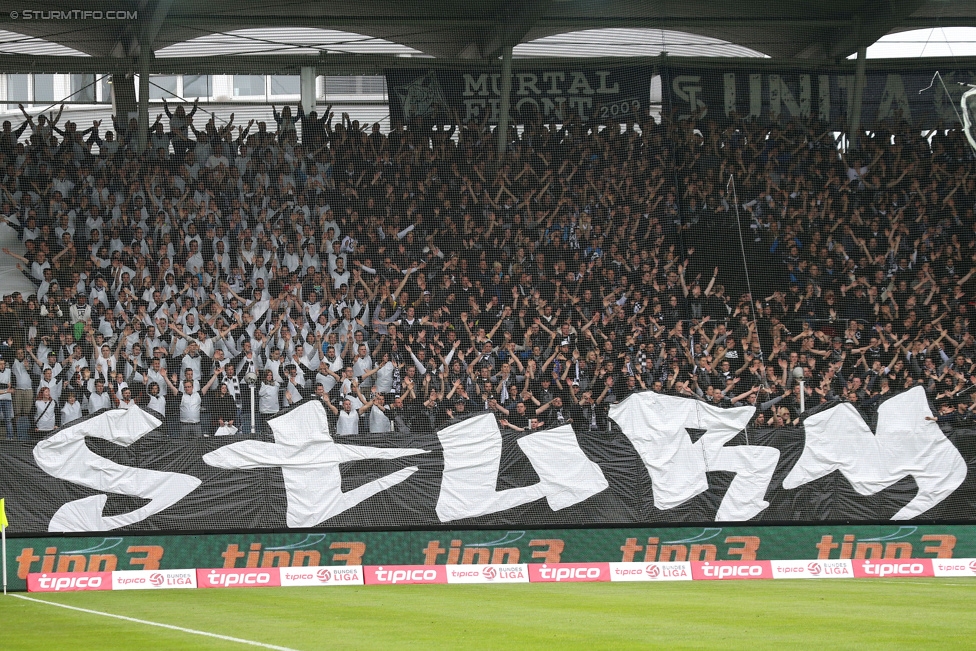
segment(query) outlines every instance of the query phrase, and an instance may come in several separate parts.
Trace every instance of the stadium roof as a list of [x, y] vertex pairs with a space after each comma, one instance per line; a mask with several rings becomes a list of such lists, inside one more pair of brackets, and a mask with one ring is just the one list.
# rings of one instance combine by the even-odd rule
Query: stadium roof
[[[326, 1], [288, 1], [271, 4], [249, 0], [89, 0], [68, 7], [62, 2], [0, 0], [0, 28], [31, 39], [0, 42], [0, 54], [16, 53], [69, 55], [128, 59], [138, 54], [141, 40], [148, 39], [154, 52], [180, 57], [233, 55], [277, 51], [306, 55], [341, 53], [395, 56], [427, 56], [450, 60], [485, 60], [497, 57], [505, 46], [518, 46], [516, 56], [529, 56], [539, 44], [578, 49], [579, 56], [588, 56], [586, 38], [561, 42], [558, 36], [588, 30], [629, 30], [649, 28], [671, 33], [681, 32], [706, 37], [701, 44], [729, 43], [724, 56], [766, 56], [784, 59], [839, 60], [891, 33], [922, 28], [976, 25], [976, 3], [968, 0], [815, 0], [717, 2], [702, 0], [507, 0], [486, 0], [476, 3], [435, 0], [363, 0], [357, 3]], [[301, 28], [307, 37], [305, 47], [295, 48], [292, 42], [230, 33], [255, 28]], [[643, 54], [639, 36], [634, 43], [622, 39], [623, 50]], [[698, 52], [695, 42], [686, 42], [688, 53]], [[102, 12], [99, 20], [92, 15], [59, 12]], [[120, 19], [116, 12], [121, 10], [131, 12]], [[672, 54], [685, 54], [671, 47]]]

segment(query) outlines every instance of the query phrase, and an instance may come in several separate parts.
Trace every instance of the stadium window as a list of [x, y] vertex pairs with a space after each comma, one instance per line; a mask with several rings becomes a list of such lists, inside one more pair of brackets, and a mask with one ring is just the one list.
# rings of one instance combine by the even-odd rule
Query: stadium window
[[208, 75], [183, 75], [183, 97], [187, 98], [210, 97], [212, 94], [212, 88], [211, 77]]
[[50, 102], [54, 101], [54, 74], [34, 74], [33, 77], [34, 90], [33, 95], [33, 103]]
[[335, 95], [349, 95], [355, 93], [355, 77], [343, 76], [327, 76], [325, 79], [325, 92], [327, 97]]
[[112, 98], [112, 92], [111, 75], [104, 75], [99, 82], [99, 102], [111, 102]]
[[325, 93], [327, 97], [339, 95], [343, 96], [358, 95], [386, 95], [386, 85], [385, 78], [381, 76], [328, 76], [325, 80]]
[[360, 90], [360, 94], [373, 95], [382, 95], [386, 93], [386, 78], [383, 76], [359, 76]]
[[233, 92], [234, 96], [264, 96], [266, 91], [265, 88], [265, 77], [260, 75], [233, 75]]
[[75, 102], [80, 102], [95, 103], [96, 99], [95, 74], [70, 74], [70, 101]]
[[286, 95], [300, 95], [301, 91], [300, 84], [300, 76], [271, 75], [271, 95], [275, 96]]
[[150, 82], [149, 95], [150, 99], [158, 99], [175, 97], [177, 94], [177, 86], [178, 76], [150, 76]]
[[25, 74], [7, 74], [7, 99], [15, 103], [8, 104], [8, 109], [15, 109], [18, 103], [29, 102], [29, 75]]

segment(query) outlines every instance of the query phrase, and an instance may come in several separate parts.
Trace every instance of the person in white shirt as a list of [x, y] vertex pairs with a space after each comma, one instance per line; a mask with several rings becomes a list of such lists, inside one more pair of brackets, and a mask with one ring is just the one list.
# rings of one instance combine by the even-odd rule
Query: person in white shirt
[[41, 387], [34, 402], [34, 428], [40, 434], [48, 434], [54, 431], [57, 426], [57, 417], [58, 409], [57, 402], [53, 400], [47, 387]]
[[164, 393], [165, 385], [165, 369], [162, 368], [162, 363], [161, 359], [154, 356], [150, 362], [150, 368], [144, 374], [136, 373], [134, 377], [148, 388], [154, 385], [158, 387], [160, 394]]
[[82, 418], [82, 405], [77, 399], [76, 395], [73, 391], [69, 391], [66, 395], [66, 400], [61, 409], [61, 426], [63, 427]]
[[385, 402], [383, 394], [377, 392], [371, 401], [367, 403], [364, 407], [369, 406], [369, 430], [370, 434], [388, 434], [393, 432], [393, 424], [389, 414], [390, 408]]
[[280, 411], [279, 384], [275, 381], [274, 374], [269, 370], [264, 371], [263, 382], [259, 389], [258, 402], [259, 400], [258, 430], [263, 432], [266, 428], [267, 421]]
[[344, 259], [340, 257], [336, 261], [336, 268], [330, 272], [330, 274], [334, 282], [334, 288], [337, 289], [344, 285], [348, 286], [350, 277], [349, 271], [345, 269], [344, 263]]
[[299, 374], [297, 365], [293, 364], [289, 364], [285, 367], [287, 378], [287, 383], [285, 391], [285, 397], [288, 404], [296, 404], [304, 399], [302, 393], [304, 388], [304, 384]]
[[365, 343], [358, 346], [358, 351], [353, 361], [353, 374], [362, 388], [368, 388], [373, 384], [370, 378], [376, 371], [373, 367], [373, 362]]
[[83, 293], [79, 293], [77, 296], [76, 303], [69, 308], [70, 319], [72, 324], [80, 322], [87, 322], [91, 320], [92, 310], [91, 306], [87, 302], [87, 296]]
[[39, 250], [36, 255], [35, 259], [31, 265], [31, 275], [38, 283], [43, 282], [45, 269], [51, 268], [51, 263], [46, 259], [46, 255], [43, 250]]
[[95, 363], [95, 374], [107, 379], [114, 376], [116, 372], [117, 359], [112, 353], [109, 345], [103, 345], [100, 349], [100, 354]]
[[132, 397], [132, 393], [130, 388], [126, 386], [121, 391], [121, 396], [118, 402], [117, 408], [124, 409], [138, 409], [138, 406], [136, 402]]
[[321, 262], [316, 250], [316, 248], [314, 240], [310, 240], [307, 245], [307, 248], [302, 260], [303, 273], [307, 274], [311, 271], [317, 270], [322, 268]]
[[344, 397], [342, 401], [342, 409], [337, 409], [330, 400], [326, 392], [323, 396], [326, 405], [337, 418], [336, 429], [337, 436], [353, 436], [359, 434], [360, 420], [361, 414], [370, 409], [372, 404], [363, 405], [358, 409], [354, 409], [352, 402], [349, 397]]
[[380, 360], [375, 369], [376, 376], [374, 385], [379, 393], [386, 394], [391, 393], [393, 389], [396, 367], [390, 359], [389, 353], [384, 352]]
[[342, 370], [344, 366], [342, 358], [336, 355], [335, 345], [328, 345], [325, 356], [322, 360], [319, 366], [319, 371], [315, 377], [316, 384], [323, 386], [326, 393], [330, 393], [340, 379], [338, 373]]
[[282, 369], [281, 349], [275, 348], [270, 351], [270, 354], [264, 365], [264, 370], [271, 372], [273, 378], [276, 383], [279, 383], [283, 381], [281, 373]]
[[6, 429], [8, 439], [14, 439], [14, 429], [13, 422], [14, 414], [12, 397], [14, 392], [13, 379], [11, 369], [7, 368], [6, 361], [0, 357], [0, 417], [4, 422]]
[[111, 396], [109, 392], [105, 390], [105, 380], [100, 377], [95, 380], [95, 390], [89, 395], [89, 414], [94, 414], [105, 409], [109, 409], [112, 405]]
[[201, 410], [202, 398], [216, 380], [218, 374], [214, 374], [205, 386], [201, 388], [199, 392], [195, 391], [193, 380], [188, 379], [184, 380], [182, 393], [166, 376], [167, 383], [173, 395], [180, 397], [179, 414], [181, 437], [198, 438], [204, 436], [201, 424]]
[[222, 368], [223, 378], [223, 382], [228, 389], [228, 393], [234, 401], [239, 413], [243, 407], [243, 395], [241, 382], [239, 378], [236, 374], [234, 365], [229, 362]]
[[186, 271], [191, 274], [198, 274], [202, 271], [204, 263], [202, 255], [199, 250], [199, 243], [195, 240], [191, 240], [189, 244], [189, 255], [186, 261]]
[[164, 420], [166, 415], [166, 399], [158, 384], [153, 383], [148, 385], [148, 399], [146, 407], [148, 411], [152, 412], [159, 420]]
[[16, 384], [14, 394], [14, 412], [15, 416], [26, 416], [30, 415], [34, 399], [34, 391], [33, 380], [29, 369], [30, 361], [28, 360], [24, 349], [17, 349], [16, 356], [12, 370]]
[[49, 367], [43, 370], [42, 379], [39, 384], [39, 388], [45, 388], [49, 389], [52, 399], [59, 402], [63, 386], [62, 382], [53, 375], [53, 369]]

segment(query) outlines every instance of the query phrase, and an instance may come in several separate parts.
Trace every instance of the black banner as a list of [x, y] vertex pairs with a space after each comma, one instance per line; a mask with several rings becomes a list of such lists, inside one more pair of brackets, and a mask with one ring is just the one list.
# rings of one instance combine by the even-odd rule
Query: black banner
[[[645, 67], [612, 67], [524, 69], [513, 72], [510, 99], [512, 124], [533, 121], [541, 116], [543, 120], [561, 122], [574, 115], [584, 122], [614, 120], [622, 122], [629, 116], [648, 113], [652, 69]], [[500, 70], [496, 68], [474, 69], [455, 69], [437, 68], [428, 70], [410, 69], [393, 69], [386, 71], [391, 118], [395, 122], [407, 123], [419, 119], [436, 124], [457, 124], [457, 120], [483, 122], [487, 114], [489, 123], [497, 124], [502, 87]]]
[[610, 431], [573, 430], [581, 421], [542, 431], [519, 433], [498, 428], [493, 415], [480, 414], [435, 432], [414, 428], [410, 433], [332, 438], [321, 403], [306, 401], [271, 421], [275, 440], [242, 440], [240, 436], [189, 440], [168, 438], [156, 419], [138, 410], [104, 412], [37, 443], [11, 443], [0, 448], [0, 495], [6, 497], [11, 533], [187, 530], [461, 526], [506, 527], [773, 521], [807, 522], [908, 520], [972, 521], [976, 515], [976, 481], [969, 469], [976, 461], [976, 431], [961, 428], [946, 435], [930, 420], [922, 389], [914, 389], [884, 402], [876, 413], [860, 414], [849, 404], [840, 404], [807, 417], [803, 427], [755, 430], [742, 428], [753, 412], [751, 407], [722, 410], [698, 401], [649, 393], [634, 394], [610, 410], [614, 423]]
[[[800, 69], [757, 63], [755, 67], [672, 65], [670, 61], [660, 66], [602, 66], [566, 68], [528, 68], [512, 72], [511, 119], [514, 124], [541, 119], [560, 122], [574, 115], [584, 122], [626, 122], [632, 115], [648, 115], [652, 77], [660, 72], [662, 111], [683, 120], [692, 116], [724, 122], [745, 119], [767, 123], [813, 118], [840, 131], [847, 128], [854, 111], [855, 77], [853, 64]], [[408, 69], [386, 70], [391, 117], [396, 122], [408, 123], [418, 118], [430, 124], [455, 124], [472, 120], [497, 124], [501, 100], [501, 75], [498, 68]], [[882, 122], [906, 120], [921, 129], [961, 125], [960, 96], [976, 82], [976, 70], [911, 66], [900, 68], [888, 65], [866, 71], [861, 113], [861, 128], [876, 129]]]
[[[662, 69], [662, 103], [664, 112], [683, 120], [693, 115], [720, 122], [748, 119], [765, 123], [812, 118], [840, 130], [849, 126], [855, 97], [855, 77], [853, 67], [815, 70], [792, 70], [769, 67], [722, 69], [713, 67], [669, 66]], [[902, 69], [867, 70], [861, 112], [861, 128], [873, 129], [885, 121], [906, 121], [921, 129], [960, 126], [960, 97], [976, 80], [976, 70], [924, 69], [912, 68]]]

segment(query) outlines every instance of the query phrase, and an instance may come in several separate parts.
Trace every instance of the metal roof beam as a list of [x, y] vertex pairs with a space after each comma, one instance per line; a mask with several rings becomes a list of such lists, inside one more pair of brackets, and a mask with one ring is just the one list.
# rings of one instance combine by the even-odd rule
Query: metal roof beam
[[[185, 24], [199, 30], [227, 31], [229, 24], [235, 29], [255, 28], [292, 27], [329, 29], [344, 28], [354, 31], [358, 28], [378, 26], [407, 26], [426, 25], [436, 28], [474, 28], [497, 27], [498, 18], [448, 18], [376, 16], [343, 16], [339, 15], [307, 17], [282, 15], [260, 16], [228, 16], [172, 14], [167, 19], [168, 25], [183, 28]], [[763, 24], [787, 24], [802, 27], [829, 27], [850, 26], [850, 17], [812, 18], [800, 18], [793, 16], [754, 15], [749, 16], [682, 16], [639, 17], [629, 16], [541, 16], [536, 23], [543, 26], [563, 25], [572, 30], [589, 29], [596, 27], [653, 27], [702, 24], [733, 25], [741, 23], [750, 25]]]
[[900, 30], [901, 28], [910, 29], [939, 27], [943, 28], [954, 27], [969, 27], [976, 26], [976, 16], [971, 15], [967, 16], [929, 16], [909, 17], [899, 23], [896, 28]]
[[[433, 67], [454, 67], [459, 69], [484, 70], [488, 62], [457, 59], [437, 59], [426, 57], [402, 57], [386, 55], [357, 55], [335, 54], [320, 57], [292, 55], [259, 55], [155, 58], [150, 63], [150, 74], [283, 74], [298, 75], [302, 67], [316, 67], [319, 75], [380, 75], [392, 67], [424, 70]], [[0, 70], [6, 73], [123, 74], [138, 72], [135, 61], [130, 58], [62, 56], [0, 55]], [[816, 70], [822, 68], [825, 62], [808, 59], [797, 59], [689, 57], [668, 57], [675, 65], [693, 65], [731, 70], [770, 69]], [[612, 65], [654, 66], [661, 63], [661, 57], [549, 57], [513, 59], [513, 71], [552, 66], [563, 67]], [[915, 69], [922, 70], [976, 67], [976, 56], [963, 57], [902, 58], [898, 59], [868, 59], [867, 70], [892, 69]], [[854, 61], [840, 61], [829, 64], [837, 69], [854, 68]]]
[[152, 46], [163, 25], [166, 20], [168, 13], [175, 0], [159, 0], [154, 9], [151, 17], [147, 22], [143, 24], [139, 37], [140, 53], [142, 48], [148, 48], [152, 51]]

